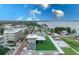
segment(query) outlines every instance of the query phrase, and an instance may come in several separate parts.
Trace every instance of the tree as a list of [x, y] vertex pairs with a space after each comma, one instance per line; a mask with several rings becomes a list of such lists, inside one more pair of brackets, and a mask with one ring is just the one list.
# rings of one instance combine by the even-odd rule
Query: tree
[[65, 29], [70, 35], [71, 31], [71, 28], [70, 27], [66, 27]]
[[0, 28], [0, 34], [3, 34], [4, 30], [4, 28]]
[[51, 31], [50, 32], [52, 33], [53, 32], [53, 28], [49, 30]]
[[71, 33], [74, 33], [72, 34], [76, 33], [76, 30], [75, 29], [72, 29]]
[[1, 46], [0, 44], [0, 55], [3, 55], [9, 51], [11, 49]]
[[46, 27], [44, 28], [49, 27], [45, 24], [42, 24], [42, 27]]
[[57, 27], [55, 28], [54, 29], [55, 34], [56, 33], [60, 33], [60, 32], [65, 30], [65, 28], [63, 27]]

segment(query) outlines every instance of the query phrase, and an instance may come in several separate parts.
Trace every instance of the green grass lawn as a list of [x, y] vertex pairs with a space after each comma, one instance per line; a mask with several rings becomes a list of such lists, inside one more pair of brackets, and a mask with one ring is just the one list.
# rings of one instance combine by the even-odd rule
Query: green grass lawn
[[79, 51], [79, 42], [77, 42], [76, 43], [75, 38], [71, 37], [62, 37], [63, 40], [73, 48], [77, 51]]
[[9, 51], [11, 49], [1, 46], [0, 44], [0, 55], [3, 55]]
[[64, 55], [77, 55], [77, 53], [76, 53], [70, 48], [62, 48], [63, 52], [64, 50]]
[[52, 43], [48, 37], [44, 37], [47, 39], [41, 43], [42, 42], [36, 43], [36, 50], [41, 51], [52, 50], [56, 50], [56, 48], [53, 43]]

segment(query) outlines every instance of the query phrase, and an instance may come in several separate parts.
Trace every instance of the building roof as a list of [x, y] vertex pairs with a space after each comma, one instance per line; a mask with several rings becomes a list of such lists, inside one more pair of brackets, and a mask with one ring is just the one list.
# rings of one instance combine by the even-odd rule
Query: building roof
[[27, 38], [37, 38], [37, 35], [35, 34], [28, 34]]
[[22, 30], [22, 29], [15, 28], [10, 30], [5, 30], [4, 33], [16, 33]]
[[45, 37], [41, 36], [38, 36], [37, 40], [46, 40]]
[[28, 34], [27, 39], [32, 38], [36, 38], [36, 40], [46, 40], [45, 37], [35, 34]]

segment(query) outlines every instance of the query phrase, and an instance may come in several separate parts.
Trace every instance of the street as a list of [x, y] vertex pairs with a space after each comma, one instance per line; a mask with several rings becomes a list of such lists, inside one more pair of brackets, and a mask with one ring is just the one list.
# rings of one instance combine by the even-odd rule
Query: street
[[23, 49], [26, 45], [26, 41], [24, 40], [23, 40], [15, 52], [14, 55], [20, 55]]

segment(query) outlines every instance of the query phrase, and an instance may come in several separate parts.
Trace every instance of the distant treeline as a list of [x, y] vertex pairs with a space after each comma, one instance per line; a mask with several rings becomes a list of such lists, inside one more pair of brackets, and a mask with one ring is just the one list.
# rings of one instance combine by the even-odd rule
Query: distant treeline
[[13, 24], [11, 25], [23, 24], [29, 26], [29, 25], [36, 26], [40, 26], [40, 25], [36, 23], [38, 22], [32, 21], [0, 21], [0, 25], [5, 24]]

